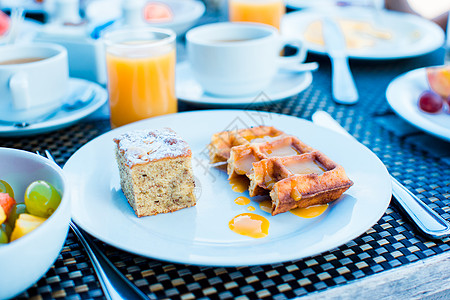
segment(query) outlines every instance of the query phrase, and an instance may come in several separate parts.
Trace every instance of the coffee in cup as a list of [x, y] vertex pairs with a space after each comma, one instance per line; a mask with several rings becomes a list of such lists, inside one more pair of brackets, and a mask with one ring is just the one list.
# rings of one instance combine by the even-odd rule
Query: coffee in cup
[[27, 122], [44, 115], [62, 105], [65, 96], [68, 90], [69, 79], [67, 50], [64, 47], [53, 44], [19, 44], [15, 45], [0, 46], [0, 120], [11, 122]]
[[27, 63], [39, 61], [45, 59], [45, 57], [29, 57], [25, 58], [19, 58], [2, 61], [0, 61], [0, 65], [10, 65]]
[[[301, 62], [305, 59], [306, 51], [300, 40], [284, 40], [274, 27], [262, 24], [243, 22], [224, 22], [210, 24], [197, 27], [187, 32], [186, 36], [188, 57], [194, 77], [200, 84], [205, 91], [211, 94], [228, 97], [250, 95], [260, 92], [269, 85], [280, 67], [284, 64], [296, 64]], [[293, 46], [298, 49], [295, 55], [288, 57], [279, 56], [286, 44]]]

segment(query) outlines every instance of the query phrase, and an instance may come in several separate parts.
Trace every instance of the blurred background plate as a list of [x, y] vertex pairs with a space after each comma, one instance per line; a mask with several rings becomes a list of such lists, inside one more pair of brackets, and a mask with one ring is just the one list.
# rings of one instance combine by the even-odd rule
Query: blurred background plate
[[379, 10], [362, 7], [326, 7], [320, 9], [312, 8], [286, 14], [282, 21], [281, 28], [282, 35], [300, 38], [304, 41], [307, 48], [312, 52], [320, 54], [326, 54], [326, 50], [321, 37], [321, 20], [326, 16], [330, 16], [338, 20], [347, 22], [344, 34], [350, 37], [353, 47], [348, 49], [348, 54], [351, 58], [375, 60], [380, 59], [393, 59], [411, 57], [428, 53], [437, 49], [443, 45], [445, 38], [443, 30], [436, 24], [426, 19], [410, 14], [384, 10]]

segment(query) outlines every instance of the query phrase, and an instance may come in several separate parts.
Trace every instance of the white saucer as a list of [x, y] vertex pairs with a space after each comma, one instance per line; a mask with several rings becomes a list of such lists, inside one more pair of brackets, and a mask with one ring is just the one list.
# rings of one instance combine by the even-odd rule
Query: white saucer
[[281, 71], [277, 73], [275, 77], [267, 88], [259, 93], [255, 93], [254, 95], [237, 97], [223, 97], [210, 94], [205, 92], [197, 81], [193, 77], [189, 63], [188, 62], [178, 63], [176, 69], [176, 95], [179, 100], [192, 104], [204, 106], [229, 107], [243, 107], [258, 106], [278, 102], [295, 95], [306, 89], [312, 83], [312, 76], [311, 72], [306, 72], [298, 73], [286, 71]]
[[[104, 88], [97, 84], [83, 79], [75, 78], [69, 78], [69, 88], [68, 95], [72, 95], [79, 91], [90, 89], [92, 89], [94, 94], [93, 99], [88, 102], [87, 104], [80, 108], [68, 111], [62, 110], [58, 111], [55, 115], [41, 122], [38, 122], [22, 128], [19, 128], [12, 125], [6, 125], [0, 124], [0, 137], [10, 136], [14, 137], [32, 135], [53, 131], [61, 128], [69, 126], [92, 113], [102, 106], [108, 98], [107, 92]], [[74, 100], [72, 99], [67, 99], [67, 101]]]

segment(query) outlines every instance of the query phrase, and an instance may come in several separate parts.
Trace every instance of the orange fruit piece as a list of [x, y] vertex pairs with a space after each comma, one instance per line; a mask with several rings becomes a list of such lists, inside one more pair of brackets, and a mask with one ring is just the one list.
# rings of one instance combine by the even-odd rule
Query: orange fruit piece
[[450, 96], [450, 65], [439, 67], [430, 67], [426, 68], [427, 78], [429, 84], [431, 89], [445, 99]]
[[18, 219], [17, 219], [13, 230], [11, 234], [10, 241], [13, 241], [18, 239], [22, 237], [32, 231], [43, 223], [46, 219], [41, 217], [34, 216], [29, 214], [24, 213], [19, 215]]

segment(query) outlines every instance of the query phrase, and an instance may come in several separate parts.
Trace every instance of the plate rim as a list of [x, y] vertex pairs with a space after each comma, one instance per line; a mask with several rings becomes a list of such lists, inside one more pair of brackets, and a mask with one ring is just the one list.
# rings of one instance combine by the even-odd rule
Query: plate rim
[[[410, 114], [405, 111], [400, 103], [408, 103], [411, 101], [395, 101], [394, 96], [398, 85], [407, 83], [410, 78], [423, 75], [427, 67], [423, 67], [408, 71], [395, 77], [389, 84], [386, 90], [385, 95], [387, 101], [390, 106], [394, 112], [404, 120], [415, 127], [434, 136], [445, 140], [450, 143], [450, 129], [447, 128], [446, 127], [431, 121], [418, 113]], [[448, 117], [450, 118], [450, 114]]]
[[[313, 252], [307, 253], [300, 256], [296, 255], [289, 257], [284, 257], [281, 259], [277, 257], [265, 257], [263, 261], [259, 257], [255, 259], [247, 259], [245, 263], [235, 261], [234, 259], [223, 261], [219, 262], [215, 261], [211, 261], [206, 258], [201, 259], [197, 258], [188, 260], [181, 258], [168, 257], [159, 253], [158, 255], [145, 253], [146, 251], [140, 250], [128, 245], [124, 245], [110, 238], [106, 238], [85, 224], [82, 217], [76, 216], [73, 209], [72, 218], [77, 224], [90, 234], [102, 241], [124, 251], [149, 258], [176, 263], [206, 266], [224, 266], [229, 267], [259, 265], [284, 262], [292, 260], [301, 259], [322, 253], [333, 249], [342, 245], [363, 234], [379, 220], [384, 214], [389, 205], [392, 193], [391, 186], [391, 181], [386, 167], [382, 162], [372, 151], [362, 144], [352, 139], [334, 131], [322, 127], [307, 120], [288, 115], [259, 111], [255, 112], [273, 115], [300, 120], [299, 122], [309, 123], [309, 126], [320, 128], [319, 131], [324, 131], [343, 139], [361, 149], [378, 164], [384, 175], [382, 180], [387, 185], [383, 192], [384, 199], [380, 204], [378, 214], [372, 216], [371, 220], [364, 225], [363, 228], [359, 228], [350, 234], [346, 233], [344, 239], [336, 243], [317, 249], [313, 249]], [[74, 153], [69, 159], [63, 169], [67, 174], [70, 181], [70, 171], [67, 170], [67, 166], [71, 164], [80, 149], [87, 149], [91, 143], [111, 135], [119, 130], [125, 131], [136, 126], [137, 123], [144, 124], [155, 119], [162, 119], [173, 118], [181, 114], [187, 115], [198, 114], [219, 113], [219, 114], [228, 113], [235, 113], [239, 110], [219, 110], [211, 110], [189, 111], [175, 114], [167, 115], [140, 121], [123, 126], [107, 132], [97, 137], [86, 144]], [[72, 208], [75, 203], [72, 198]]]
[[[351, 59], [360, 60], [391, 60], [414, 57], [426, 54], [436, 50], [443, 45], [445, 39], [445, 35], [442, 29], [436, 24], [426, 19], [407, 13], [405, 13], [383, 9], [380, 12], [389, 16], [395, 16], [397, 17], [402, 16], [401, 20], [404, 21], [405, 18], [423, 27], [430, 29], [438, 38], [434, 39], [435, 43], [428, 43], [419, 49], [408, 48], [407, 51], [400, 51], [395, 54], [390, 53], [386, 53], [382, 55], [368, 55], [363, 53], [357, 53], [361, 51], [349, 51], [347, 56]], [[301, 15], [307, 15], [311, 14], [320, 16], [321, 12], [315, 7], [311, 7], [289, 13], [287, 13], [283, 18], [281, 24], [281, 31], [282, 35], [286, 34], [283, 30], [284, 22], [289, 22], [290, 19], [293, 19], [299, 15], [301, 20]], [[327, 55], [327, 52], [324, 46], [317, 45], [304, 40], [303, 34], [301, 37], [310, 52], [321, 55]], [[328, 9], [341, 13], [346, 10], [355, 10], [370, 11], [370, 8], [358, 7], [342, 7], [332, 6]]]

